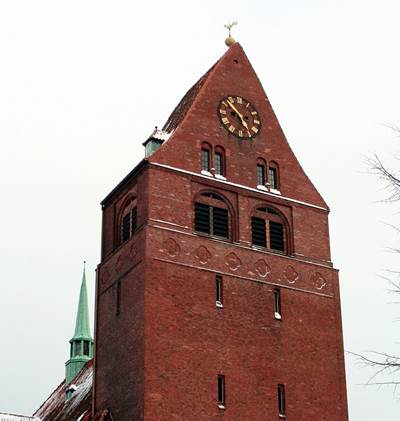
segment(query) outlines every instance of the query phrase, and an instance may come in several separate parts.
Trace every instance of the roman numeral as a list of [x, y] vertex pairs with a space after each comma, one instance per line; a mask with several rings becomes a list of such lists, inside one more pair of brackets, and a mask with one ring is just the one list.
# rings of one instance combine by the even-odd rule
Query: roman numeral
[[233, 133], [235, 131], [235, 127], [231, 125], [230, 126], [228, 129], [229, 131]]
[[254, 124], [258, 124], [257, 125], [261, 123], [259, 122], [261, 121], [254, 119]]
[[224, 117], [223, 116], [222, 121], [224, 124], [229, 124], [229, 122], [228, 118]]
[[257, 115], [257, 111], [252, 111], [251, 114], [253, 115]]
[[233, 97], [228, 97], [228, 101], [232, 103], [234, 103], [234, 101]]
[[222, 114], [226, 115], [226, 110], [222, 109], [219, 110], [220, 114]]
[[243, 137], [243, 134], [242, 130], [239, 130], [238, 133], [239, 136], [242, 137]]
[[255, 133], [258, 133], [258, 128], [254, 126], [250, 129]]
[[242, 104], [242, 98], [241, 97], [237, 97], [237, 102], [238, 104]]

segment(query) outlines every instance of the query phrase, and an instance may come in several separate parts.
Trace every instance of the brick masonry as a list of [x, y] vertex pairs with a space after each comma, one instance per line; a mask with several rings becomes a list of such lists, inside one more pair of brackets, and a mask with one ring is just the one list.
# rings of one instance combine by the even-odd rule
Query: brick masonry
[[[278, 420], [277, 384], [284, 383], [286, 393], [286, 418], [295, 421], [347, 421], [347, 408], [338, 275], [330, 260], [330, 255], [327, 205], [303, 171], [286, 140], [258, 78], [239, 44], [234, 44], [210, 72], [185, 116], [168, 141], [125, 179], [103, 203], [102, 258], [97, 274], [95, 380], [94, 391], [94, 412], [110, 407], [115, 419], [124, 421], [141, 420]], [[236, 139], [222, 127], [217, 115], [218, 101], [230, 94], [241, 95], [253, 103], [262, 119], [261, 131], [253, 141]], [[288, 234], [288, 256], [251, 247], [251, 214], [260, 205], [273, 206], [284, 218]], [[194, 199], [204, 191], [216, 192], [222, 196], [229, 209], [231, 239], [221, 240], [194, 233]], [[200, 148], [203, 141], [224, 148], [226, 156], [226, 181], [200, 174]], [[118, 247], [118, 222], [126, 197], [137, 196], [138, 226], [133, 238]], [[256, 161], [260, 158], [278, 163], [281, 195], [257, 190]], [[216, 400], [218, 373], [226, 376], [226, 409], [219, 409]], [[224, 308], [217, 308], [215, 302], [215, 274], [223, 275]], [[281, 289], [282, 321], [274, 318], [273, 290], [276, 286]], [[121, 287], [120, 314], [116, 314], [118, 282]]]

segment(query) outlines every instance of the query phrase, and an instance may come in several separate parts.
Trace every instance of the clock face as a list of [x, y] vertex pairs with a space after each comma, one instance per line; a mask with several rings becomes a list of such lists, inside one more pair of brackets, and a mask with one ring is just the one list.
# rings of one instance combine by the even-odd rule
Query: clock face
[[219, 104], [218, 112], [221, 122], [227, 131], [238, 138], [249, 139], [253, 139], [259, 132], [261, 125], [260, 118], [256, 109], [251, 103], [242, 97], [233, 95], [225, 98]]

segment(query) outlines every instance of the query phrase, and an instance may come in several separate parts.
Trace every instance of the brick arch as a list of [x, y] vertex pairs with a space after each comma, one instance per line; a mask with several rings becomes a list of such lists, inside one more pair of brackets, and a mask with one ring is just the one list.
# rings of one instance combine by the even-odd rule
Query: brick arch
[[127, 210], [137, 206], [137, 195], [131, 192], [129, 192], [122, 201], [121, 206], [119, 207], [117, 216], [116, 221], [116, 242], [117, 246], [121, 245], [122, 244], [121, 233], [122, 222]]
[[[236, 241], [238, 236], [237, 229], [237, 212], [229, 199], [225, 195], [218, 191], [213, 189], [206, 188], [202, 189], [196, 193], [192, 201], [193, 206], [196, 201], [200, 201], [203, 203], [217, 205], [216, 199], [209, 198], [205, 195], [211, 194], [219, 197], [226, 207], [228, 211], [229, 219], [229, 240]], [[194, 216], [193, 218], [192, 225], [194, 225]]]
[[[268, 202], [259, 202], [252, 207], [251, 212], [249, 216], [249, 226], [252, 227], [251, 220], [252, 216], [262, 216], [269, 220], [276, 220], [279, 218], [280, 222], [283, 224], [285, 232], [284, 231], [285, 245], [285, 255], [292, 255], [294, 251], [293, 231], [290, 223], [286, 216], [282, 213], [280, 209], [274, 205]], [[265, 211], [259, 211], [260, 208], [272, 209], [276, 214], [271, 219], [266, 216], [269, 212]]]

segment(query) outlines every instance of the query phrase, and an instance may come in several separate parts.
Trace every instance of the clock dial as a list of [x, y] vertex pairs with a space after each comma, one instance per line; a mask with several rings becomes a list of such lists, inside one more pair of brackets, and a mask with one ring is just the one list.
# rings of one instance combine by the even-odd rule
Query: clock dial
[[252, 139], [260, 132], [261, 122], [258, 112], [252, 104], [241, 96], [232, 95], [225, 98], [220, 102], [218, 109], [218, 113], [222, 124], [229, 133], [234, 135], [239, 138], [248, 139]]

